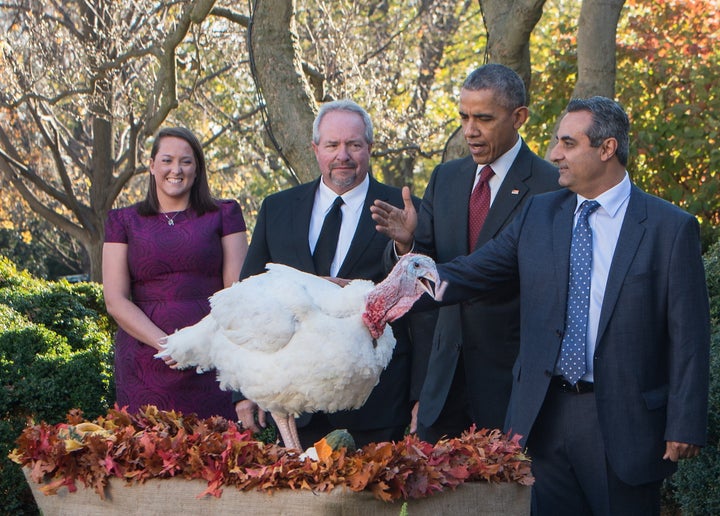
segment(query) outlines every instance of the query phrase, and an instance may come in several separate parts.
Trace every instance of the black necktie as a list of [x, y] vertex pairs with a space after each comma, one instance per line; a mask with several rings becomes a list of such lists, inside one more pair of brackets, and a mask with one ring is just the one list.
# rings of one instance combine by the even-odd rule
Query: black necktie
[[338, 196], [335, 200], [331, 208], [325, 217], [320, 234], [317, 241], [313, 256], [316, 274], [323, 276], [330, 276], [330, 268], [336, 251], [342, 219], [341, 207], [343, 203], [342, 197]]

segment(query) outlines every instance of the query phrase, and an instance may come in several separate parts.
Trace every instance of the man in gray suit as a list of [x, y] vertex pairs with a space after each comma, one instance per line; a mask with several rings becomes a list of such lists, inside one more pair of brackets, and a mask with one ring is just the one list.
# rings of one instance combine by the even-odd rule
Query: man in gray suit
[[[706, 441], [710, 334], [709, 309], [697, 219], [669, 203], [643, 192], [631, 183], [627, 172], [629, 120], [618, 103], [603, 97], [571, 101], [557, 131], [558, 142], [550, 157], [560, 166], [560, 184], [568, 189], [533, 197], [512, 224], [496, 238], [472, 254], [438, 267], [441, 278], [448, 285], [444, 301], [453, 302], [492, 292], [503, 285], [519, 281], [521, 300], [521, 346], [516, 366], [506, 428], [523, 435], [532, 459], [535, 482], [533, 489], [534, 515], [631, 515], [660, 513], [660, 481], [675, 471], [677, 460], [696, 456]], [[571, 341], [579, 336], [580, 347], [572, 350]]]
[[[414, 251], [431, 256], [439, 262], [446, 262], [458, 256], [465, 255], [497, 235], [515, 216], [533, 194], [559, 189], [557, 169], [533, 153], [517, 133], [529, 116], [523, 80], [511, 69], [499, 64], [487, 64], [473, 71], [464, 82], [459, 99], [459, 111], [463, 133], [470, 152], [469, 156], [442, 164], [434, 170], [424, 195], [415, 228], [411, 220], [402, 230], [386, 233], [396, 241], [389, 246], [385, 259], [392, 263], [398, 254], [404, 254], [414, 245]], [[444, 436], [457, 437], [474, 423], [479, 428], [502, 428], [511, 391], [512, 369], [519, 346], [519, 298], [516, 284], [509, 284], [491, 298], [478, 297], [456, 305], [443, 307], [439, 311], [433, 342], [425, 348], [430, 349], [426, 376], [419, 398], [417, 431], [422, 439], [433, 442]], [[477, 191], [485, 177], [481, 172], [487, 164], [492, 171], [487, 182], [490, 203], [484, 223], [473, 224], [470, 219], [472, 192]], [[415, 338], [415, 353], [422, 351]], [[381, 203], [372, 210], [381, 211]]]

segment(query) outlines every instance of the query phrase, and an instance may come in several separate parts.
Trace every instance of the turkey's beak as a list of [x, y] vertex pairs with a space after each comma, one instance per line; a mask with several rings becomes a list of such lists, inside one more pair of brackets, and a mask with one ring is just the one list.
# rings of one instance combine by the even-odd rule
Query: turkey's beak
[[436, 299], [435, 288], [439, 281], [439, 277], [436, 270], [429, 270], [419, 278], [419, 282], [424, 292], [428, 293], [433, 299]]

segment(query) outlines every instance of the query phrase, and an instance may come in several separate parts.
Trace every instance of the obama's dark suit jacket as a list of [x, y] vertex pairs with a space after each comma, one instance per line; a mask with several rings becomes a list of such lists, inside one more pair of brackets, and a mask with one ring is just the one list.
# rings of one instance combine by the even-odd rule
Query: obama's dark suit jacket
[[[504, 422], [512, 384], [511, 371], [519, 348], [519, 299], [517, 284], [509, 284], [488, 296], [474, 298], [455, 305], [440, 307], [427, 368], [427, 375], [421, 392], [418, 419], [422, 426], [429, 427], [436, 422], [449, 397], [467, 395], [471, 418], [479, 428], [501, 428]], [[433, 172], [422, 201], [415, 236], [416, 252], [428, 254], [440, 264], [467, 253], [468, 208], [477, 166], [469, 156], [439, 165]], [[524, 142], [496, 195], [478, 239], [476, 248], [495, 237], [520, 211], [525, 202], [533, 195], [559, 189], [557, 167], [535, 155]], [[466, 372], [465, 394], [450, 388], [461, 356]]]

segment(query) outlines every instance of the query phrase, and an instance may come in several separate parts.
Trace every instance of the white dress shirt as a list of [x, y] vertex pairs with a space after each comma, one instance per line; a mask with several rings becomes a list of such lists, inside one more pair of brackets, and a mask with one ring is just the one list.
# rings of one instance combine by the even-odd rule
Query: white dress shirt
[[[330, 276], [335, 277], [346, 256], [358, 225], [369, 187], [369, 175], [366, 176], [363, 182], [341, 196], [345, 204], [341, 205], [342, 221], [336, 252], [330, 268]], [[333, 204], [338, 195], [325, 185], [321, 178], [319, 187], [316, 191], [308, 234], [308, 242], [312, 253], [315, 248], [325, 217]]]
[[[586, 340], [586, 360], [587, 372], [581, 379], [587, 381], [593, 381], [593, 359], [598, 332], [599, 322], [609, 271], [628, 204], [631, 190], [631, 184], [627, 171], [624, 178], [620, 183], [594, 199], [600, 203], [600, 207], [588, 217], [592, 233], [593, 251], [591, 273], [590, 302], [589, 308], [588, 329]], [[586, 199], [578, 194], [575, 215], [575, 224], [579, 216], [580, 206]]]
[[[491, 199], [491, 206], [501, 185], [509, 170], [516, 158], [522, 146], [522, 140], [519, 136], [514, 146], [492, 163], [489, 164], [493, 170], [494, 174], [488, 181], [488, 186], [490, 187]], [[478, 164], [473, 185], [472, 191], [479, 180], [481, 170], [488, 164]]]

